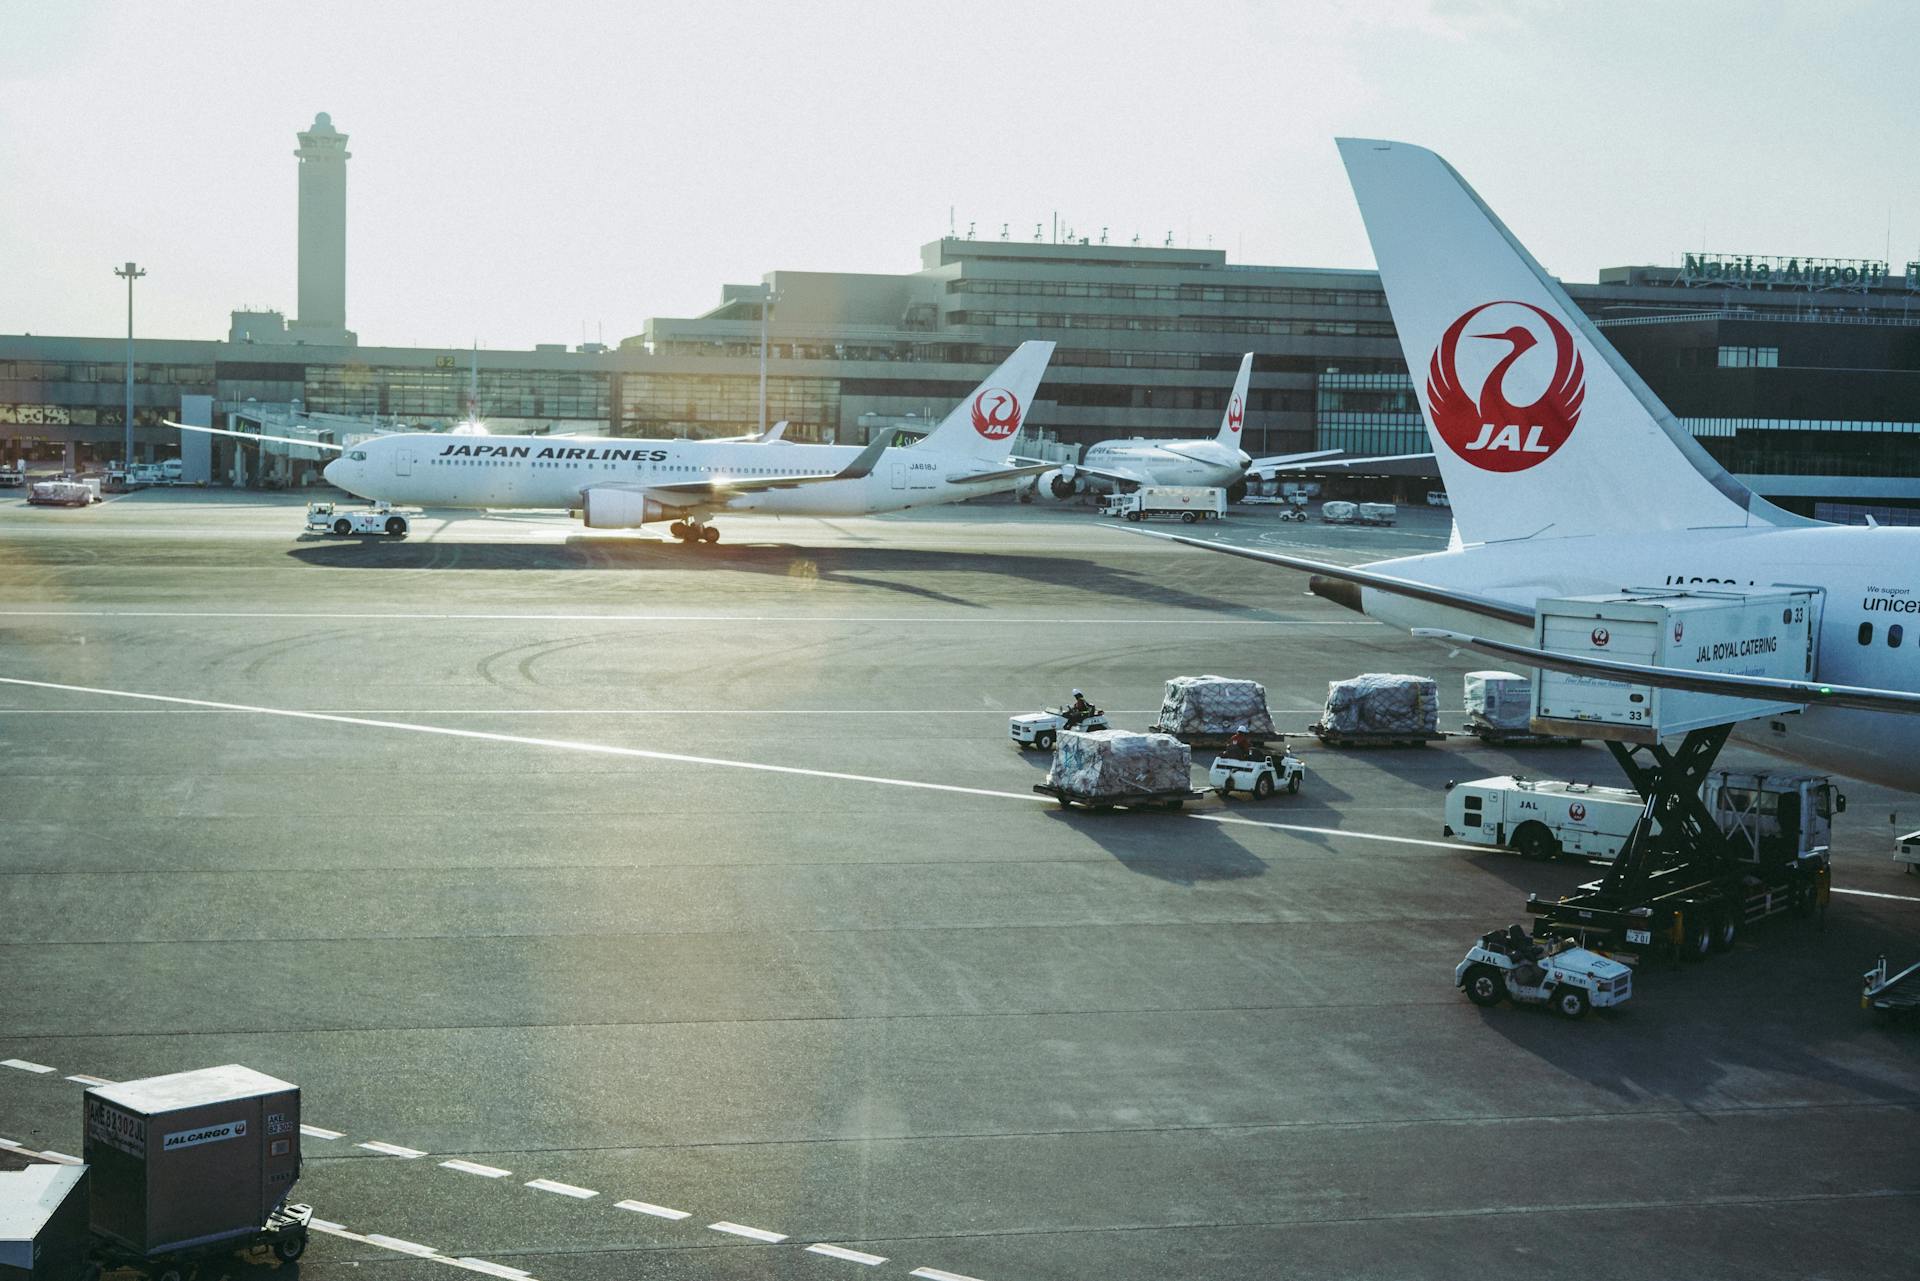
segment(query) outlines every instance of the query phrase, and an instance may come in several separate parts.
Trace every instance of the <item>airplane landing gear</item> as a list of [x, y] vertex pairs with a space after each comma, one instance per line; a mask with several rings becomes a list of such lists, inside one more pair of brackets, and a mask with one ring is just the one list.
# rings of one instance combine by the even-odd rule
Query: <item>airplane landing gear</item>
[[717, 543], [719, 539], [719, 530], [703, 521], [693, 520], [691, 521], [675, 521], [669, 527], [671, 535], [685, 543]]

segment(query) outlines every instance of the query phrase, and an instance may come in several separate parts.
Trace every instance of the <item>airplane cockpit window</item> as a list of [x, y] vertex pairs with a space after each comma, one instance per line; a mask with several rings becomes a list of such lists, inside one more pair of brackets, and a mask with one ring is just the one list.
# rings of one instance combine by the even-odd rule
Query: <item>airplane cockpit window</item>
[[355, 450], [347, 453], [347, 458], [351, 461], [367, 461], [367, 455], [365, 451]]

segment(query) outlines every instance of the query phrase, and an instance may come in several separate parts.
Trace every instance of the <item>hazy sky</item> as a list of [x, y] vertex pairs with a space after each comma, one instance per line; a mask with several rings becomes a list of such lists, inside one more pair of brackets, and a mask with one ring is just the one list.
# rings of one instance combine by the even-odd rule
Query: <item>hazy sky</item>
[[907, 271], [949, 222], [1027, 239], [1056, 212], [1080, 234], [1222, 247], [1233, 261], [1367, 267], [1372, 259], [1331, 139], [1348, 133], [1418, 141], [1445, 154], [1549, 269], [1571, 280], [1626, 262], [1676, 263], [1684, 249], [1854, 257], [1920, 258], [1920, 4], [1711, 2], [1103, 3], [777, 4], [513, 3], [101, 3], [0, 0], [0, 333], [115, 334], [125, 322], [113, 264], [135, 257], [152, 273], [139, 286], [140, 331], [156, 337], [223, 337], [228, 310], [246, 305], [296, 310], [296, 134], [322, 109], [349, 135], [348, 321], [365, 343], [514, 346], [636, 334], [648, 316], [696, 314], [769, 269]]

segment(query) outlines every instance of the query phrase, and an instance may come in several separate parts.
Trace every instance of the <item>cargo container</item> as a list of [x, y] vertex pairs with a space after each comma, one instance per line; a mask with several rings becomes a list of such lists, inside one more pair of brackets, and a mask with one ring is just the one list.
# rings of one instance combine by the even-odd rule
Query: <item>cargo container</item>
[[91, 1167], [90, 1223], [95, 1236], [140, 1258], [158, 1257], [224, 1241], [258, 1236], [286, 1201], [301, 1171], [299, 1088], [237, 1064], [89, 1088], [85, 1093], [85, 1159]]
[[[1538, 601], [1535, 645], [1550, 651], [1694, 671], [1806, 680], [1814, 675], [1819, 597], [1811, 591], [1784, 590], [1760, 592], [1632, 592]], [[1797, 704], [1659, 688], [1542, 670], [1534, 683], [1530, 726], [1535, 732], [1648, 744], [1688, 731], [1796, 710]]]
[[1357, 504], [1354, 518], [1357, 524], [1390, 526], [1395, 524], [1397, 519], [1397, 509], [1394, 504], [1365, 502]]
[[85, 1166], [35, 1164], [19, 1171], [0, 1171], [0, 1281], [73, 1281], [85, 1272], [88, 1252], [88, 1172]]

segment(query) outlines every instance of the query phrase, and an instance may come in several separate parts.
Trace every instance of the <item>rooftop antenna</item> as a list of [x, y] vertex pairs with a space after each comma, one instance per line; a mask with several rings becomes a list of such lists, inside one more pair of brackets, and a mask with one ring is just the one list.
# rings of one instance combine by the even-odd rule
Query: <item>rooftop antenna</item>
[[470, 367], [470, 383], [467, 404], [467, 417], [470, 422], [478, 422], [477, 344], [477, 337], [473, 343]]
[[1172, 230], [1169, 228], [1162, 246], [1170, 248], [1174, 246], [1174, 238]]
[[948, 238], [955, 238], [955, 206], [950, 204], [949, 211], [949, 227]]
[[970, 241], [975, 240], [975, 222], [970, 220], [968, 234], [966, 239]]
[[1003, 242], [1010, 239], [1010, 224], [1003, 222], [1000, 238]]
[[1141, 237], [1137, 230], [1132, 237], [1130, 244], [1134, 247], [1138, 247], [1140, 243]]
[[1042, 242], [1044, 238], [1043, 234], [1044, 230], [1044, 224], [1036, 222], [1034, 235], [1033, 238], [1035, 242]]
[[1099, 243], [1104, 246], [1109, 243], [1108, 230], [1108, 226], [1102, 225]]

